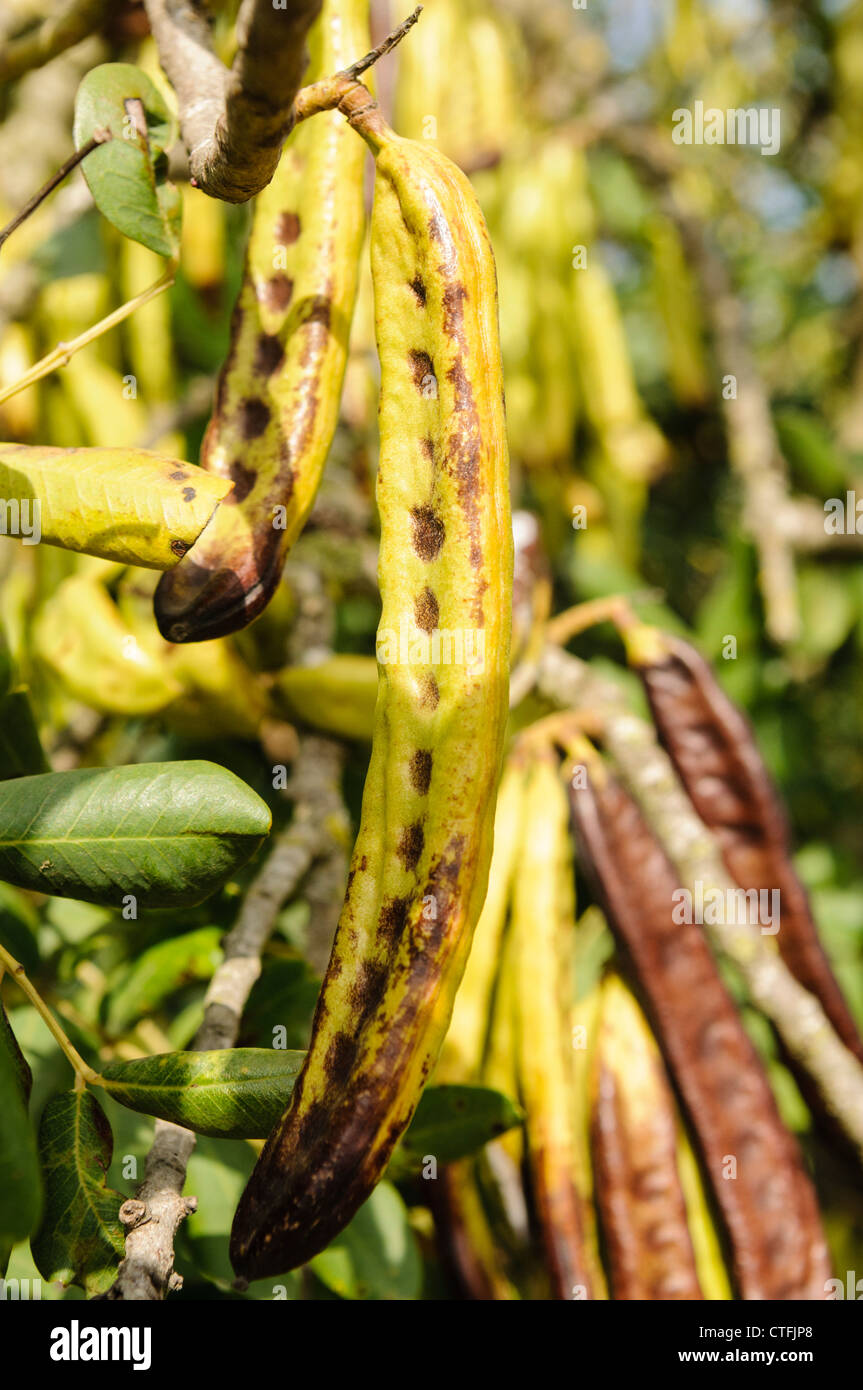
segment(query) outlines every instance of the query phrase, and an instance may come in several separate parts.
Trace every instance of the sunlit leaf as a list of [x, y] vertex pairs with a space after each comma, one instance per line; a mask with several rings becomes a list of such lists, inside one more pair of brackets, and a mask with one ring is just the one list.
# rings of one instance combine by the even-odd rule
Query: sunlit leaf
[[78, 770], [19, 779], [0, 785], [0, 876], [17, 886], [120, 908], [125, 897], [133, 894], [137, 906], [162, 907], [199, 903], [252, 855], [270, 828], [270, 811], [260, 797], [232, 773], [209, 762], [193, 761]]

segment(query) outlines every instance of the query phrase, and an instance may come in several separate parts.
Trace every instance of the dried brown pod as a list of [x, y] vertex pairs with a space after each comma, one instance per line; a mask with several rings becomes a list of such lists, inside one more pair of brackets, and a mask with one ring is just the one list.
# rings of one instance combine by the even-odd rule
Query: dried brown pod
[[671, 915], [679, 887], [677, 875], [634, 800], [610, 774], [590, 744], [583, 740], [577, 755], [584, 773], [573, 781], [570, 799], [580, 855], [617, 939], [630, 959], [648, 1014], [688, 1118], [728, 1237], [734, 1279], [742, 1299], [813, 1300], [822, 1298], [830, 1270], [815, 1194], [795, 1141], [781, 1121], [767, 1077], [721, 979], [701, 929], [695, 923], [676, 923]]
[[777, 942], [781, 955], [796, 979], [818, 999], [844, 1045], [863, 1062], [863, 1041], [820, 942], [807, 895], [792, 863], [790, 834], [786, 815], [746, 717], [722, 691], [708, 663], [687, 641], [637, 625], [623, 629], [629, 658], [643, 680], [660, 741], [669, 755], [700, 818], [715, 835], [729, 874], [743, 890], [779, 891], [779, 927]]
[[702, 1298], [677, 1161], [678, 1139], [674, 1101], [657, 1044], [632, 993], [618, 976], [612, 974], [603, 983], [596, 1055], [591, 1129], [596, 1193], [607, 1254], [612, 1294], [619, 1301], [696, 1301]]

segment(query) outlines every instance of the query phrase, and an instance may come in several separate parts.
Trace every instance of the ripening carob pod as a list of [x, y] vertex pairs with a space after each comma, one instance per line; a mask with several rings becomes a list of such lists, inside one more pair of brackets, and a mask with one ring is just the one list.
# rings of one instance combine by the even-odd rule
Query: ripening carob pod
[[511, 931], [513, 935], [517, 1066], [520, 1096], [526, 1115], [527, 1160], [535, 1209], [555, 1299], [590, 1298], [589, 1260], [585, 1251], [584, 1218], [575, 1179], [574, 1092], [570, 1022], [574, 920], [560, 909], [564, 873], [572, 883], [571, 849], [566, 798], [553, 752], [538, 753], [527, 774], [523, 835], [515, 873]]
[[[524, 778], [522, 767], [512, 758], [505, 764], [499, 787], [494, 828], [494, 842], [485, 901], [473, 937], [471, 952], [455, 1001], [452, 1017], [434, 1074], [435, 1083], [481, 1083], [497, 975], [507, 920], [512, 882], [522, 825]], [[516, 1296], [502, 1269], [502, 1260], [481, 1198], [474, 1159], [446, 1165], [434, 1186], [432, 1204], [439, 1250], [450, 1277], [466, 1298], [485, 1300], [508, 1299]]]
[[492, 1226], [484, 1208], [476, 1173], [476, 1160], [466, 1159], [445, 1166], [432, 1186], [431, 1203], [435, 1221], [438, 1250], [444, 1268], [463, 1298], [478, 1301], [511, 1301], [520, 1296], [505, 1273], [501, 1253], [495, 1241]]
[[[307, 1058], [286, 1114], [267, 1142], [237, 1210], [231, 1254], [238, 1273], [259, 1278], [300, 1264], [322, 1249], [347, 1222], [375, 1186], [411, 1116], [440, 1049], [485, 895], [492, 844], [493, 811], [508, 705], [512, 540], [493, 256], [482, 216], [467, 179], [437, 151], [395, 136], [383, 123], [367, 92], [358, 83], [340, 103], [376, 154], [372, 257], [381, 376], [378, 505], [381, 520], [379, 682], [373, 745], [348, 890], [317, 1009]], [[440, 660], [440, 630], [474, 638], [475, 661]]]
[[784, 1127], [763, 1068], [720, 977], [699, 925], [673, 921], [674, 894], [679, 887], [676, 873], [633, 800], [587, 744], [578, 756], [588, 770], [586, 784], [572, 789], [570, 798], [580, 854], [616, 937], [629, 956], [654, 1031], [682, 1101], [729, 1240], [733, 1274], [742, 1299], [821, 1299], [830, 1270], [815, 1195], [793, 1136]]
[[687, 1221], [687, 1211], [677, 1167], [677, 1122], [674, 1103], [659, 1050], [635, 999], [619, 977], [612, 975], [603, 983], [597, 1048], [592, 1134], [596, 1189], [614, 1299], [632, 1301], [700, 1300], [702, 1296]]
[[[337, 112], [327, 112], [300, 126], [289, 139], [272, 182], [257, 197], [242, 288], [234, 311], [231, 348], [218, 383], [214, 412], [202, 445], [201, 464], [208, 471], [234, 482], [230, 505], [220, 509], [198, 543], [155, 592], [154, 609], [160, 632], [172, 642], [201, 641], [241, 629], [261, 613], [279, 583], [286, 555], [301, 530], [314, 500], [337, 423], [363, 236], [363, 146]], [[368, 0], [327, 0], [310, 37], [313, 73], [333, 72], [368, 49]]]
[[629, 658], [642, 678], [661, 743], [669, 755], [700, 818], [715, 835], [728, 873], [743, 890], [779, 890], [778, 948], [790, 971], [810, 993], [817, 997], [841, 1041], [863, 1062], [863, 1041], [820, 942], [805, 890], [793, 867], [788, 821], [747, 719], [723, 692], [708, 664], [687, 641], [638, 625], [623, 630]]
[[474, 932], [470, 956], [456, 997], [451, 1020], [435, 1072], [435, 1083], [479, 1084], [481, 1078], [496, 978], [509, 905], [512, 882], [522, 828], [525, 786], [523, 768], [511, 758], [504, 767], [499, 786], [495, 816], [493, 848], [485, 902]]

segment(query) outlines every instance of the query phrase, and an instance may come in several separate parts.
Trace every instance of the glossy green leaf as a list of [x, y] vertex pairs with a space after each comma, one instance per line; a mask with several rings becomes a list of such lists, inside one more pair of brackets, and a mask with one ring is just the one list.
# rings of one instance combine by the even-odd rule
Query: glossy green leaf
[[4, 1273], [13, 1245], [30, 1234], [39, 1220], [42, 1207], [42, 1190], [36, 1143], [27, 1110], [27, 1099], [31, 1077], [0, 1002], [0, 1278]]
[[315, 1275], [333, 1292], [348, 1300], [391, 1301], [413, 1300], [419, 1298], [422, 1287], [422, 1263], [415, 1236], [409, 1222], [407, 1209], [398, 1192], [388, 1181], [382, 1181], [378, 1185], [350, 1223], [330, 1245], [309, 1263]]
[[258, 795], [231, 772], [207, 761], [191, 761], [99, 769], [85, 769], [18, 779], [0, 786], [0, 877], [22, 888], [118, 907], [126, 895], [134, 895], [139, 908], [195, 904], [210, 894], [252, 855], [270, 828], [270, 811]]
[[0, 781], [47, 772], [49, 765], [44, 754], [27, 689], [19, 688], [0, 699]]
[[452, 1162], [468, 1156], [522, 1121], [522, 1113], [512, 1100], [502, 1093], [487, 1087], [445, 1084], [428, 1086], [423, 1093], [413, 1119], [393, 1158], [391, 1172], [400, 1175], [405, 1169], [415, 1172], [421, 1169], [425, 1157], [434, 1157], [439, 1164]]
[[[168, 181], [165, 152], [176, 139], [176, 125], [158, 89], [142, 71], [127, 63], [106, 63], [91, 70], [80, 83], [75, 101], [74, 140], [78, 149], [101, 130], [110, 130], [113, 138], [90, 153], [83, 162], [83, 172], [97, 207], [121, 232], [164, 256], [177, 256], [182, 206], [178, 189]], [[143, 114], [146, 130], [140, 129], [139, 115]]]
[[22, 894], [7, 884], [0, 882], [0, 944], [23, 966], [28, 974], [35, 972], [40, 960], [37, 938], [38, 917], [29, 900]]
[[267, 1049], [238, 1048], [204, 1052], [176, 1052], [128, 1061], [111, 1062], [102, 1072], [102, 1080], [111, 1097], [128, 1108], [174, 1122], [210, 1137], [239, 1139], [265, 1137], [283, 1113], [306, 1054], [302, 1052]]
[[45, 1192], [43, 1223], [31, 1243], [34, 1259], [44, 1280], [80, 1284], [90, 1296], [103, 1292], [113, 1283], [124, 1249], [124, 1233], [118, 1214], [125, 1197], [106, 1186], [106, 1174], [111, 1161], [113, 1142], [110, 1126], [95, 1097], [87, 1090], [66, 1092], [51, 1098], [44, 1109], [39, 1132], [39, 1149]]
[[11, 1061], [17, 1080], [20, 1097], [25, 1107], [28, 1105], [33, 1081], [32, 1071], [20, 1047], [8, 1018], [2, 998], [0, 996], [0, 1052]]
[[123, 1033], [137, 1018], [153, 1012], [173, 990], [191, 981], [211, 978], [223, 955], [219, 944], [223, 934], [220, 928], [206, 927], [158, 943], [144, 952], [132, 963], [112, 990], [108, 1000], [106, 1023], [109, 1033], [116, 1035]]

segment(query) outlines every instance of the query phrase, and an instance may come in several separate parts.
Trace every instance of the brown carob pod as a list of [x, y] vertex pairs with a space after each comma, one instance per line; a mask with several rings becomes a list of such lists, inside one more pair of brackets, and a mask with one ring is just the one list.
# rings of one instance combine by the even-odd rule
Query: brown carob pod
[[591, 1125], [596, 1194], [607, 1255], [613, 1298], [628, 1301], [696, 1301], [702, 1299], [677, 1162], [677, 1118], [661, 1055], [637, 1002], [618, 976], [612, 975], [603, 983]]
[[859, 1060], [863, 1061], [863, 1041], [821, 945], [807, 896], [792, 864], [790, 836], [786, 816], [746, 717], [723, 692], [706, 660], [686, 641], [637, 624], [623, 628], [628, 658], [642, 678], [661, 743], [668, 753], [702, 822], [716, 835], [728, 873], [743, 890], [777, 890], [779, 894], [779, 929], [776, 940], [782, 957], [798, 981], [819, 1000], [838, 1035]]
[[673, 921], [674, 895], [679, 887], [676, 873], [632, 798], [610, 774], [592, 747], [583, 740], [576, 755], [586, 772], [571, 789], [570, 799], [581, 859], [617, 938], [630, 959], [654, 1031], [687, 1114], [729, 1241], [734, 1279], [742, 1299], [813, 1300], [822, 1299], [830, 1270], [815, 1194], [794, 1139], [784, 1127], [763, 1068], [720, 977], [700, 926]]
[[510, 1301], [518, 1298], [518, 1293], [503, 1271], [501, 1254], [496, 1245], [477, 1180], [475, 1159], [466, 1159], [443, 1167], [436, 1181], [428, 1185], [432, 1188], [430, 1203], [434, 1216], [438, 1250], [444, 1270], [462, 1298], [474, 1301]]

